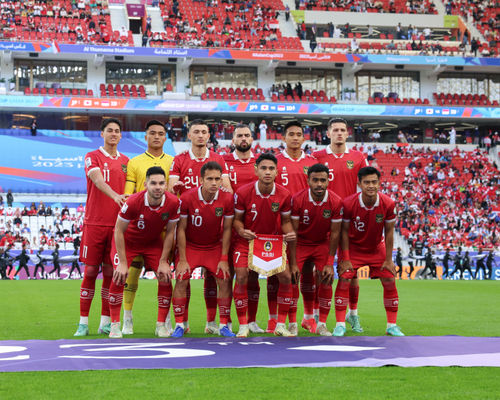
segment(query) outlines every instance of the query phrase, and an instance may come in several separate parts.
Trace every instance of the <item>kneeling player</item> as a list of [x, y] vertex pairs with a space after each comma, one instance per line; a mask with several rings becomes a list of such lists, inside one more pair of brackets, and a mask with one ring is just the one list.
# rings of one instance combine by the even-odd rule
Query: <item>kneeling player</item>
[[[325, 336], [332, 336], [325, 325], [330, 311], [332, 296], [332, 285], [334, 277], [333, 263], [338, 244], [340, 234], [342, 207], [342, 199], [332, 191], [328, 189], [329, 168], [322, 164], [316, 164], [308, 168], [308, 182], [309, 188], [301, 191], [294, 195], [292, 199], [292, 224], [297, 235], [296, 256], [296, 261], [302, 275], [301, 288], [304, 304], [304, 318], [301, 326], [312, 333], [316, 333]], [[319, 273], [320, 278], [319, 287], [319, 323], [315, 321], [313, 313], [315, 298], [314, 294], [313, 269], [315, 265]]]
[[378, 192], [380, 185], [380, 172], [372, 167], [363, 167], [358, 173], [358, 181], [361, 191], [344, 199], [343, 204], [343, 218], [341, 236], [341, 252], [338, 270], [339, 278], [335, 293], [335, 307], [337, 324], [333, 332], [333, 336], [344, 336], [346, 331], [345, 324], [345, 317], [349, 296], [349, 287], [350, 281], [357, 273], [357, 269], [366, 265], [370, 266], [370, 278], [379, 278], [383, 286], [383, 295], [387, 318], [387, 334], [393, 336], [405, 336], [396, 324], [399, 300], [395, 282], [396, 268], [392, 260], [394, 230], [395, 220], [395, 203], [390, 197]]
[[[172, 292], [170, 266], [168, 259], [173, 243], [175, 229], [179, 218], [179, 201], [176, 196], [166, 192], [166, 182], [165, 173], [161, 167], [152, 167], [147, 170], [145, 186], [146, 190], [130, 196], [126, 203], [122, 208], [116, 221], [112, 252], [114, 267], [113, 279], [110, 289], [110, 296], [109, 300], [111, 317], [111, 327], [110, 338], [122, 338], [120, 327], [120, 314], [123, 297], [123, 292], [128, 273], [128, 269], [135, 257], [142, 256], [146, 267], [153, 269], [157, 273], [158, 283], [158, 315], [155, 334], [160, 337], [168, 337], [170, 333], [165, 326], [165, 319], [169, 310]], [[162, 240], [162, 231], [166, 228], [165, 240]]]
[[[200, 172], [201, 176], [201, 186], [184, 192], [181, 197], [180, 221], [177, 230], [176, 236], [178, 251], [176, 263], [176, 281], [173, 298], [173, 308], [176, 322], [176, 326], [172, 337], [182, 337], [184, 333], [184, 316], [187, 299], [186, 292], [191, 273], [196, 267], [205, 267], [207, 272], [215, 276], [218, 288], [217, 304], [219, 309], [220, 319], [219, 328], [211, 322], [207, 323], [206, 333], [218, 333], [223, 336], [232, 337], [236, 335], [228, 328], [231, 306], [231, 284], [228, 260], [228, 253], [230, 244], [232, 224], [234, 214], [233, 195], [221, 187], [222, 181], [222, 168], [217, 162], [211, 161], [203, 165]], [[207, 321], [215, 321], [216, 308], [206, 310], [211, 314]]]

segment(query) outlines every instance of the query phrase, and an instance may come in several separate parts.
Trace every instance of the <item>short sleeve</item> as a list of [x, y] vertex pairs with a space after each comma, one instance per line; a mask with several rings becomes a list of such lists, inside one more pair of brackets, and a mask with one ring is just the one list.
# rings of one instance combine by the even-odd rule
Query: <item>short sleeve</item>
[[246, 207], [244, 201], [244, 197], [242, 193], [241, 192], [237, 192], [234, 197], [235, 208], [234, 206], [235, 211], [241, 212], [245, 212]]
[[180, 211], [179, 213], [181, 217], [187, 217], [189, 214], [189, 203], [190, 203], [187, 195], [184, 193], [180, 198], [180, 207], [177, 207], [181, 210]]
[[128, 162], [127, 169], [127, 174], [124, 192], [126, 194], [133, 194], [135, 191], [137, 180], [136, 168], [134, 163], [132, 159]]
[[334, 222], [341, 222], [341, 221], [343, 217], [343, 205], [341, 200], [339, 199], [334, 199], [334, 201], [332, 201], [332, 216], [331, 221]]
[[390, 222], [395, 222], [396, 218], [395, 211], [395, 202], [393, 201], [391, 201], [387, 209], [385, 217], [385, 222], [392, 223]]
[[175, 222], [179, 220], [181, 209], [181, 203], [179, 199], [174, 196], [173, 195], [174, 198], [172, 200], [173, 205], [172, 206], [171, 215], [169, 219], [169, 222]]
[[291, 197], [290, 193], [287, 193], [284, 198], [282, 206], [280, 211], [282, 215], [286, 215], [290, 214], [292, 207]]
[[176, 177], [180, 178], [181, 174], [181, 169], [180, 160], [179, 156], [176, 156], [172, 162], [169, 174], [169, 177]]
[[228, 195], [224, 205], [224, 216], [227, 217], [232, 217], [234, 216], [234, 212], [233, 197]]
[[351, 211], [348, 206], [348, 205], [344, 200], [342, 203], [343, 214], [342, 218], [344, 220], [342, 221], [349, 222], [351, 218]]
[[296, 219], [299, 218], [300, 218], [300, 207], [299, 200], [297, 196], [293, 196], [291, 200], [291, 217]]
[[130, 221], [136, 219], [137, 217], [137, 197], [133, 197], [129, 198], [126, 203], [122, 206], [118, 215], [119, 218], [126, 221]]
[[94, 151], [90, 153], [87, 153], [86, 157], [85, 155], [85, 173], [87, 177], [91, 171], [95, 169], [99, 169], [99, 161], [97, 156]]

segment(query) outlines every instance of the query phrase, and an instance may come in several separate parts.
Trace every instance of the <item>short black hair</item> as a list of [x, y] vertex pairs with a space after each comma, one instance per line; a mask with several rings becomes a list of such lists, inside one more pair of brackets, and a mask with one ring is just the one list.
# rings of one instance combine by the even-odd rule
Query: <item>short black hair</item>
[[243, 123], [239, 123], [235, 125], [234, 132], [237, 129], [247, 128], [250, 129], [248, 125]]
[[115, 118], [104, 118], [101, 123], [101, 131], [104, 131], [108, 124], [109, 125], [111, 123], [116, 123], [119, 127], [121, 132], [122, 128], [122, 126], [121, 121]]
[[358, 179], [361, 183], [362, 178], [366, 176], [376, 174], [379, 179], [380, 179], [381, 175], [380, 171], [374, 167], [370, 166], [369, 166], [361, 168], [358, 172]]
[[190, 131], [192, 127], [196, 125], [204, 125], [208, 127], [208, 125], [204, 120], [200, 119], [196, 119], [192, 121], [191, 121], [189, 125], [189, 129]]
[[153, 119], [154, 120], [151, 120], [146, 123], [145, 130], [147, 131], [150, 126], [157, 125], [162, 126], [165, 130], [165, 125], [161, 121]]
[[324, 172], [328, 175], [327, 176], [329, 175], [329, 170], [327, 166], [326, 168], [326, 165], [319, 163], [317, 163], [309, 167], [307, 172], [308, 178], [310, 177], [312, 173], [319, 173]]
[[208, 170], [216, 170], [221, 172], [222, 175], [222, 169], [221, 165], [217, 162], [213, 161], [210, 161], [206, 163], [201, 167], [200, 174], [202, 178], [205, 176], [205, 172]]
[[258, 166], [261, 162], [265, 160], [269, 160], [273, 162], [273, 163], [277, 165], [277, 159], [274, 154], [267, 152], [260, 154], [255, 163], [256, 166]]
[[346, 128], [348, 127], [348, 123], [345, 119], [338, 117], [332, 117], [328, 122], [328, 129], [330, 128], [332, 124], [337, 123], [341, 123], [345, 124]]
[[165, 172], [162, 167], [157, 166], [153, 166], [148, 169], [146, 173], [146, 178], [148, 178], [152, 175], [157, 175], [159, 174], [164, 176], [165, 178], [166, 176]]
[[293, 120], [286, 123], [283, 129], [283, 136], [286, 136], [287, 129], [294, 126], [297, 127], [299, 127], [303, 132], [303, 128], [301, 123], [297, 120]]

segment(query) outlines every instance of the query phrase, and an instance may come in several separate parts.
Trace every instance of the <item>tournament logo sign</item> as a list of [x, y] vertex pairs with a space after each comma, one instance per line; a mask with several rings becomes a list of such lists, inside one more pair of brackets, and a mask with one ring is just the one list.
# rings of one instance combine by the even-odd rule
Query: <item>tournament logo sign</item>
[[383, 215], [381, 214], [376, 214], [376, 221], [377, 223], [381, 223], [383, 220]]
[[219, 217], [223, 215], [223, 208], [221, 207], [216, 207], [215, 210], [215, 214], [218, 218]]
[[169, 214], [167, 211], [166, 213], [162, 213], [161, 215], [161, 219], [164, 221], [168, 219], [169, 218]]
[[326, 218], [330, 218], [331, 216], [331, 210], [327, 209], [323, 210], [323, 217]]
[[264, 236], [257, 236], [257, 238], [250, 241], [249, 246], [248, 268], [264, 276], [271, 276], [282, 272], [286, 269], [287, 259], [286, 250], [287, 246], [283, 239], [283, 235], [268, 235]]
[[354, 167], [354, 161], [350, 160], [347, 160], [346, 163], [348, 169], [353, 169]]
[[279, 209], [279, 207], [280, 203], [278, 202], [273, 202], [271, 205], [271, 209], [273, 212], [277, 212]]

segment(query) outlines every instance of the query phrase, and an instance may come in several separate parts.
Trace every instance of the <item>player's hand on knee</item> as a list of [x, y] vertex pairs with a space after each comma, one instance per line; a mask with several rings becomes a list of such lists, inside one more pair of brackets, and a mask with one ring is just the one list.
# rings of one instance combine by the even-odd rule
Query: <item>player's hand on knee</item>
[[121, 286], [125, 284], [127, 279], [128, 273], [128, 267], [126, 263], [124, 263], [120, 262], [116, 269], [113, 272], [113, 281], [116, 285]]
[[384, 269], [387, 269], [394, 277], [396, 274], [396, 267], [393, 261], [392, 260], [390, 261], [384, 261], [383, 265], [381, 267], [382, 271]]
[[218, 264], [216, 274], [218, 277], [219, 273], [222, 273], [223, 278], [225, 280], [230, 278], [230, 272], [229, 265], [227, 261], [220, 261]]
[[354, 269], [352, 264], [351, 261], [347, 260], [343, 260], [338, 264], [337, 271], [339, 277], [343, 275], [346, 272], [350, 271]]
[[171, 281], [171, 274], [172, 276], [170, 265], [167, 261], [160, 261], [157, 271], [157, 277], [160, 282], [167, 283]]
[[325, 265], [323, 269], [321, 278], [323, 283], [327, 285], [331, 285], [333, 283], [334, 277], [334, 272], [333, 265]]
[[179, 261], [176, 266], [175, 268], [176, 276], [177, 279], [181, 279], [186, 276], [189, 276], [190, 270], [189, 263], [188, 265], [187, 261]]

